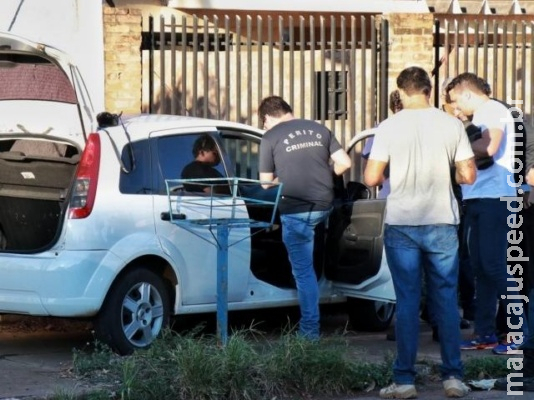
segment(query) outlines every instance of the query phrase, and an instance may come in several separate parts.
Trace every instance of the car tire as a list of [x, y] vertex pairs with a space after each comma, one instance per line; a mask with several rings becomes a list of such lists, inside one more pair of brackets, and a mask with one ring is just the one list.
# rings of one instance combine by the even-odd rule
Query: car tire
[[377, 332], [386, 330], [392, 322], [395, 310], [395, 304], [390, 302], [377, 301], [371, 300], [353, 298], [349, 298], [347, 302], [347, 311], [352, 328], [359, 331]]
[[116, 352], [123, 355], [131, 354], [135, 350], [149, 347], [155, 339], [169, 323], [169, 296], [163, 279], [147, 269], [138, 267], [127, 272], [113, 284], [95, 321], [95, 330], [97, 339], [107, 344]]

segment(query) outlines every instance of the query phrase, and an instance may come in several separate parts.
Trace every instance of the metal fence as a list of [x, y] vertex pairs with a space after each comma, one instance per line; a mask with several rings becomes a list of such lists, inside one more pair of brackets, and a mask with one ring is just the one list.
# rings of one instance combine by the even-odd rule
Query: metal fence
[[[534, 80], [534, 54], [532, 50], [534, 46], [534, 38], [533, 33], [534, 21], [526, 19], [524, 15], [504, 16], [462, 16], [440, 15], [435, 20], [434, 44], [436, 53], [436, 65], [434, 70], [435, 87], [440, 88], [446, 78], [453, 77], [463, 72], [472, 72], [484, 78], [492, 87], [492, 96], [515, 106], [523, 111], [525, 121], [529, 126], [534, 126], [534, 93], [531, 88]], [[439, 104], [440, 90], [435, 90], [435, 103]]]
[[[271, 95], [281, 95], [292, 105], [296, 116], [320, 121], [328, 126], [344, 144], [358, 131], [373, 125], [387, 115], [387, 21], [376, 21], [374, 16], [345, 17], [337, 15], [304, 18], [263, 16], [251, 17], [194, 17], [170, 18], [160, 17], [158, 21], [150, 17], [148, 31], [143, 33], [143, 106], [145, 112], [199, 116], [238, 121], [259, 126], [256, 111], [262, 98]], [[155, 22], [159, 25], [159, 29], [154, 29]]]

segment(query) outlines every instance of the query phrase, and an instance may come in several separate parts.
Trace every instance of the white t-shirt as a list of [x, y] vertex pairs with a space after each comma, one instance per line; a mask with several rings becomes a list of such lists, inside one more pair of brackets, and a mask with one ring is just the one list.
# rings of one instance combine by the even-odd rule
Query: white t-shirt
[[494, 164], [490, 167], [484, 170], [477, 170], [477, 178], [473, 185], [462, 185], [462, 195], [463, 199], [483, 198], [499, 198], [503, 196], [516, 196], [516, 188], [514, 185], [514, 175], [512, 171], [513, 167], [515, 135], [515, 128], [512, 116], [506, 107], [497, 101], [489, 100], [480, 106], [473, 115], [473, 124], [480, 127], [483, 133], [487, 129], [499, 129], [504, 132], [497, 153], [493, 156]]
[[387, 198], [387, 210], [385, 222], [394, 225], [408, 225], [415, 226], [437, 224], [459, 224], [458, 203], [453, 193], [451, 168], [455, 162], [466, 160], [474, 156], [462, 123], [457, 119], [435, 108], [425, 108], [423, 109], [405, 109], [385, 120], [378, 127], [370, 155], [370, 159], [389, 163], [391, 192]]

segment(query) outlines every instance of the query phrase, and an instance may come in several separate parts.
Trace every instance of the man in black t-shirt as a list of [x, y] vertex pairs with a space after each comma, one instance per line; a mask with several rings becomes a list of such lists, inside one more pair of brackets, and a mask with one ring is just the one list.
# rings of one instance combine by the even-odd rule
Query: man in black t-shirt
[[[195, 160], [184, 167], [181, 174], [182, 179], [218, 178], [223, 178], [222, 174], [217, 170], [214, 167], [220, 163], [220, 157], [214, 139], [207, 134], [204, 134], [195, 141], [192, 152]], [[188, 184], [184, 184], [185, 189], [190, 192], [198, 192], [211, 193], [211, 190], [215, 183], [210, 184], [207, 180], [207, 182], [197, 182]], [[227, 184], [226, 186], [224, 192], [228, 192]], [[214, 192], [221, 192], [217, 185], [217, 190]]]
[[282, 227], [282, 238], [288, 252], [294, 278], [296, 282], [301, 315], [299, 326], [299, 334], [306, 339], [315, 340], [319, 339], [319, 293], [317, 279], [313, 266], [314, 227], [324, 221], [330, 213], [334, 196], [334, 173], [341, 176], [351, 165], [351, 160], [334, 136], [326, 127], [313, 121], [294, 118], [292, 109], [281, 97], [272, 96], [264, 99], [261, 103], [258, 111], [259, 117], [267, 131], [263, 137], [260, 148], [259, 170], [263, 188], [267, 189], [277, 182], [282, 183], [281, 196], [279, 204]]

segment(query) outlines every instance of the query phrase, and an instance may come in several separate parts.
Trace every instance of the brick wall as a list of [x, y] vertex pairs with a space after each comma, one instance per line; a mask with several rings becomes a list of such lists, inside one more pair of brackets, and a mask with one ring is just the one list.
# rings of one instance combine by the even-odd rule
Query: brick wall
[[103, 7], [104, 35], [105, 88], [105, 105], [106, 111], [117, 113], [122, 112], [126, 114], [138, 113], [141, 109], [141, 57], [140, 52], [142, 25], [142, 18], [141, 11], [136, 9]]
[[432, 14], [387, 14], [380, 17], [388, 21], [389, 25], [389, 31], [388, 76], [388, 88], [396, 88], [396, 78], [403, 69], [410, 66], [416, 65], [423, 68], [430, 73], [433, 69], [434, 63], [433, 32], [433, 22], [434, 18]]

